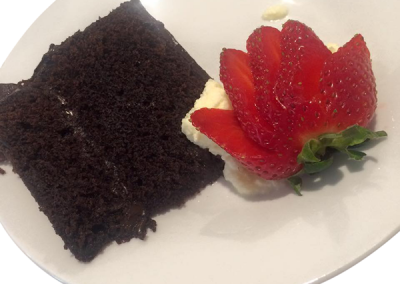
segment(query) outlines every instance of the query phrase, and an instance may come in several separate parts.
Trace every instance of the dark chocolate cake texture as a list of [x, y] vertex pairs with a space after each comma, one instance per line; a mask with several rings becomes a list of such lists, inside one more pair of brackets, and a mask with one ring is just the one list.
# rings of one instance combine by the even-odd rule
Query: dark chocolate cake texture
[[180, 131], [181, 120], [194, 104], [209, 77], [205, 72], [176, 41], [170, 33], [144, 9], [139, 1], [135, 0], [122, 4], [107, 16], [96, 21], [83, 31], [79, 31], [59, 45], [51, 45], [30, 79], [21, 82], [17, 85], [1, 85], [0, 90], [4, 96], [0, 104], [0, 150], [10, 162], [52, 224], [57, 234], [63, 239], [65, 245], [80, 261], [90, 261], [109, 243], [115, 240], [120, 243], [136, 238], [145, 239], [147, 229], [156, 230], [156, 223], [151, 217], [166, 210], [183, 205], [186, 200], [217, 179], [221, 174], [223, 165], [220, 159], [191, 143]]

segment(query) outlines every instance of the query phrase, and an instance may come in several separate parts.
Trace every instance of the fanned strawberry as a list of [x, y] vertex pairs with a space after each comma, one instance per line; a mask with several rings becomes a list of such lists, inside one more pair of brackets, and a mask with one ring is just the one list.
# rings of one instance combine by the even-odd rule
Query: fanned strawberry
[[267, 147], [272, 147], [275, 143], [272, 138], [273, 136], [271, 132], [274, 129], [262, 119], [256, 108], [255, 101], [255, 91], [253, 81], [253, 76], [250, 67], [249, 56], [242, 51], [231, 49], [224, 49], [221, 55], [220, 60], [221, 64], [220, 69], [220, 78], [228, 95], [241, 126], [250, 138], [260, 145]]
[[372, 70], [369, 51], [362, 36], [357, 34], [353, 39], [340, 49], [328, 59], [322, 71], [322, 78], [320, 84], [320, 88], [323, 98], [322, 100], [327, 112], [327, 123], [331, 132], [336, 132], [355, 124], [366, 127], [372, 118], [376, 108], [376, 93], [377, 95], [375, 80]]
[[247, 41], [248, 54], [237, 50], [225, 50], [221, 55], [221, 79], [235, 111], [227, 111], [212, 109], [201, 109], [192, 114], [192, 124], [223, 148], [251, 171], [266, 179], [277, 179], [288, 178], [298, 193], [301, 180], [295, 173], [316, 173], [329, 167], [332, 162], [332, 157], [326, 153], [328, 147], [347, 154], [351, 158], [360, 160], [365, 154], [348, 147], [360, 144], [367, 140], [382, 137], [388, 135], [383, 131], [373, 132], [363, 127], [370, 122], [376, 107], [376, 87], [368, 50], [362, 37], [358, 35], [337, 52], [333, 56], [311, 29], [298, 21], [287, 21], [280, 32], [272, 28], [262, 27], [254, 31]]
[[194, 112], [191, 116], [192, 123], [197, 129], [223, 148], [227, 152], [241, 163], [245, 167], [263, 178], [272, 180], [285, 178], [290, 176], [297, 172], [301, 167], [295, 160], [297, 155], [289, 152], [277, 153], [262, 147], [246, 136], [234, 112], [230, 110], [212, 109], [203, 108]]
[[256, 105], [262, 117], [267, 121], [271, 123], [274, 110], [278, 111], [282, 111], [282, 107], [274, 98], [273, 90], [278, 77], [279, 66], [280, 66], [282, 55], [280, 43], [281, 35], [280, 31], [274, 28], [262, 26], [253, 32], [248, 39], [246, 45], [250, 60], [251, 71], [253, 75], [256, 99]]

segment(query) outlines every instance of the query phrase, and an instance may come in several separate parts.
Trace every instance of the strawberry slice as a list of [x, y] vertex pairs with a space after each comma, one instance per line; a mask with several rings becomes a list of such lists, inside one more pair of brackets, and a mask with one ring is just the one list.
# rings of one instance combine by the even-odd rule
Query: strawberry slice
[[283, 26], [281, 34], [281, 49], [283, 54], [279, 74], [280, 79], [278, 80], [276, 90], [278, 94], [280, 101], [287, 107], [298, 101], [312, 101], [315, 95], [319, 93], [319, 84], [320, 74], [325, 61], [332, 54], [329, 50], [310, 28], [303, 24], [297, 21], [289, 20]]
[[279, 152], [271, 151], [262, 147], [246, 136], [234, 112], [230, 110], [212, 109], [203, 108], [194, 112], [191, 116], [191, 122], [197, 129], [215, 142], [236, 159], [249, 170], [266, 179], [280, 179], [288, 177], [292, 175], [301, 169], [301, 165], [297, 164], [296, 159], [297, 153], [290, 151], [285, 151]]
[[302, 142], [312, 137], [325, 122], [325, 113], [319, 102], [319, 86], [320, 74], [325, 61], [332, 54], [323, 43], [309, 27], [297, 21], [290, 20], [285, 23], [281, 32], [281, 49], [283, 55], [279, 72], [279, 76], [275, 88], [275, 94], [283, 106], [287, 109], [289, 116], [285, 116], [278, 122], [281, 123], [285, 120], [290, 120], [294, 131], [299, 135]]
[[280, 31], [274, 28], [262, 26], [254, 31], [247, 40], [247, 49], [250, 59], [251, 70], [253, 75], [256, 99], [256, 105], [261, 115], [266, 121], [271, 122], [271, 117], [274, 110], [283, 111], [281, 105], [274, 100], [273, 89], [278, 76], [278, 72], [282, 56], [280, 42], [281, 36]]
[[220, 78], [228, 95], [241, 126], [247, 135], [255, 142], [262, 146], [271, 148], [275, 145], [276, 141], [273, 140], [273, 128], [262, 119], [256, 107], [255, 91], [253, 83], [253, 76], [250, 67], [249, 56], [242, 51], [231, 49], [224, 49], [220, 58]]
[[375, 111], [377, 100], [376, 95], [377, 95], [375, 79], [372, 70], [369, 51], [363, 38], [361, 35], [357, 35], [344, 46], [337, 51], [326, 63], [322, 71], [322, 78], [320, 84], [320, 88], [328, 118], [327, 122], [330, 127], [330, 131], [337, 132], [355, 124], [362, 126], [366, 126], [371, 120]]

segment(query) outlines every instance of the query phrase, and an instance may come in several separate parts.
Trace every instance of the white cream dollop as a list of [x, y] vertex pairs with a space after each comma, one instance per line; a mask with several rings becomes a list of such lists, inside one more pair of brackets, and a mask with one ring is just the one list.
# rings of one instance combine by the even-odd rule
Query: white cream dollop
[[221, 156], [225, 163], [224, 171], [223, 171], [225, 179], [232, 184], [239, 194], [244, 195], [251, 195], [264, 194], [272, 190], [277, 188], [277, 182], [263, 179], [245, 168], [225, 151], [214, 142], [195, 128], [190, 121], [190, 115], [195, 111], [202, 108], [207, 108], [232, 109], [230, 101], [221, 84], [213, 80], [209, 80], [206, 84], [203, 92], [200, 97], [195, 103], [194, 107], [190, 110], [182, 121], [182, 131], [190, 141], [204, 149], [208, 149], [212, 154]]
[[278, 181], [266, 180], [261, 178], [255, 174], [249, 171], [238, 162], [230, 155], [225, 155], [227, 156], [222, 157], [225, 163], [225, 165], [223, 173], [226, 180], [231, 183], [238, 193], [245, 196], [256, 195], [261, 195], [269, 192], [279, 188], [279, 184], [282, 181]]
[[288, 7], [287, 7], [283, 5], [275, 5], [266, 9], [262, 15], [262, 19], [265, 20], [272, 21], [279, 20], [284, 18], [288, 15], [289, 11]]
[[339, 50], [339, 45], [335, 43], [329, 43], [325, 45], [327, 46], [327, 48], [333, 53], [337, 52], [338, 48]]
[[186, 115], [182, 122], [181, 128], [183, 133], [185, 134], [190, 141], [204, 149], [208, 149], [212, 154], [217, 155], [223, 156], [228, 155], [224, 150], [206, 136], [198, 131], [192, 124], [190, 120], [191, 114], [195, 111], [202, 108], [214, 108], [225, 109], [229, 110], [233, 108], [232, 107], [229, 99], [222, 85], [214, 80], [208, 80], [203, 91], [199, 99], [195, 102], [194, 106]]

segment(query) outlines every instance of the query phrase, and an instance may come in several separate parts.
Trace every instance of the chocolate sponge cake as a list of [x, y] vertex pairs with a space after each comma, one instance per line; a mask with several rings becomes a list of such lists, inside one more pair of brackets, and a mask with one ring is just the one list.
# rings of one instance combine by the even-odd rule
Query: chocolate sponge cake
[[81, 261], [90, 261], [109, 243], [115, 240], [119, 243], [128, 241], [132, 238], [144, 238], [148, 229], [156, 230], [155, 221], [151, 219], [154, 215], [179, 206], [205, 186], [215, 181], [221, 174], [223, 165], [220, 159], [189, 142], [180, 130], [181, 120], [194, 104], [209, 77], [176, 41], [168, 31], [146, 11], [138, 0], [134, 0], [122, 4], [107, 16], [96, 21], [83, 31], [79, 31], [59, 45], [51, 45], [31, 78], [16, 85], [2, 86], [0, 90], [8, 93], [0, 104], [0, 151], [4, 153], [54, 227], [57, 234], [61, 236], [67, 248]]

